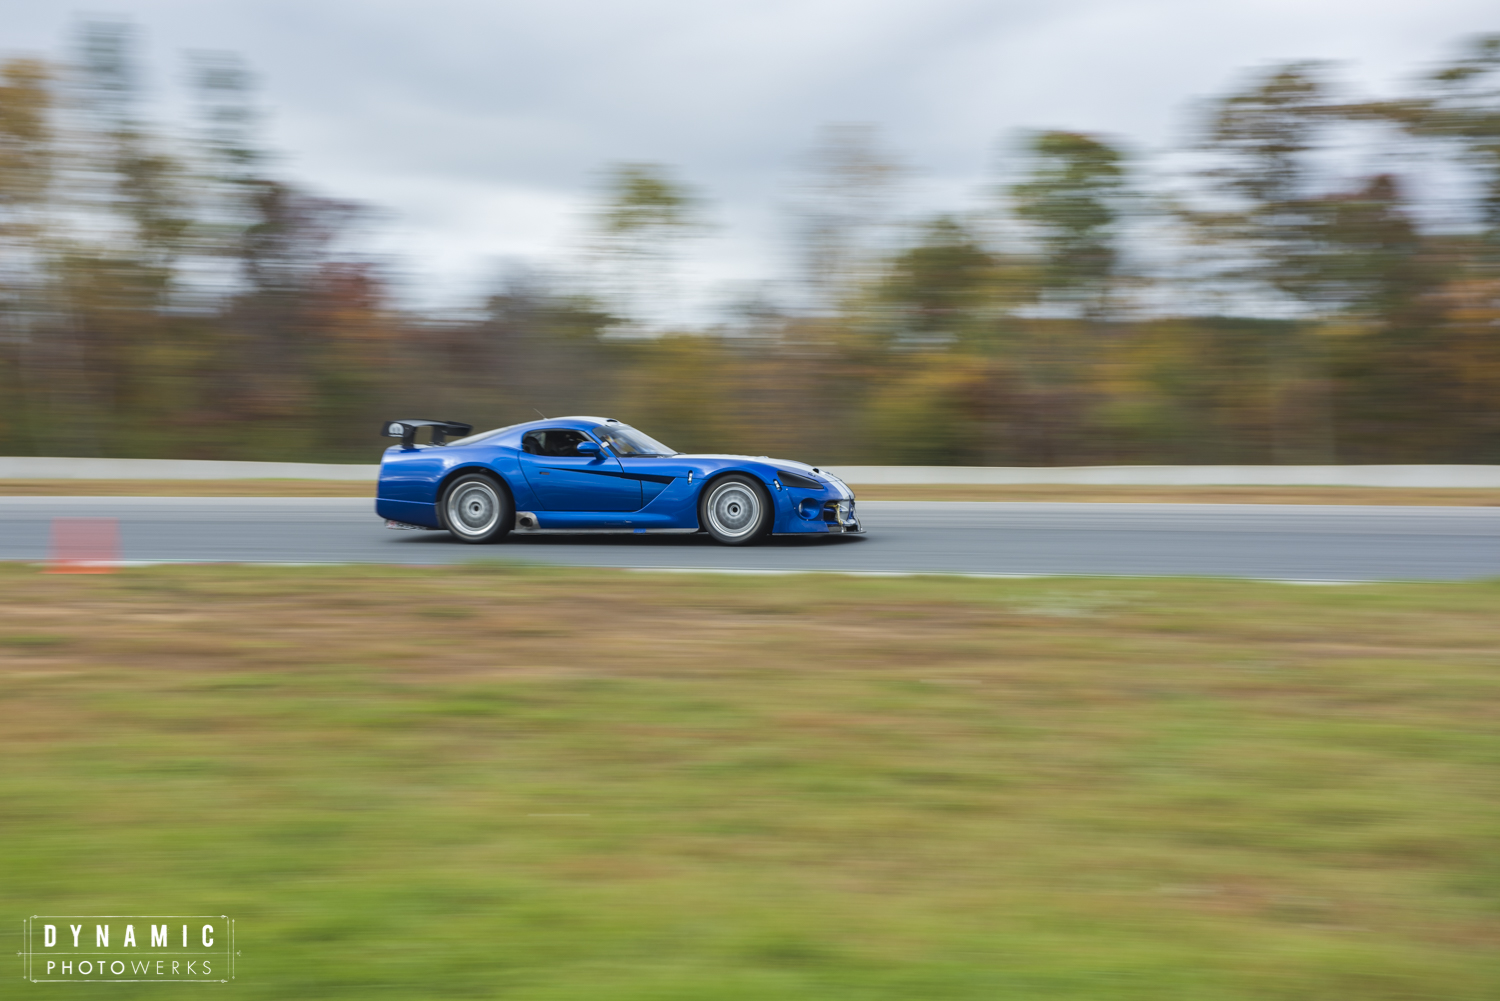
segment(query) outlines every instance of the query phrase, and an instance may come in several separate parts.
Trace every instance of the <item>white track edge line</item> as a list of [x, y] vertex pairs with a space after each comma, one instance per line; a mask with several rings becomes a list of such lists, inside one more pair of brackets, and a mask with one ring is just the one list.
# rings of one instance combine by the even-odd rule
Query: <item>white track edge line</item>
[[[737, 576], [760, 576], [823, 575], [893, 578], [929, 577], [956, 577], [972, 579], [1027, 579], [1072, 578], [1157, 579], [1184, 578], [1248, 581], [1309, 586], [1346, 586], [1391, 583], [1464, 583], [1452, 580], [1293, 578], [1192, 574], [1127, 574], [1100, 572], [1092, 573], [1024, 573], [945, 571], [893, 571], [873, 570], [623, 566], [526, 563], [518, 566], [566, 569], [598, 569], [642, 573], [702, 574]], [[340, 560], [306, 561], [175, 559], [154, 560], [72, 561], [72, 565], [95, 568], [131, 568], [185, 565], [242, 565], [279, 567], [370, 566], [435, 569], [471, 566], [475, 563], [390, 563]], [[37, 567], [52, 566], [48, 561], [23, 560], [0, 560]]]

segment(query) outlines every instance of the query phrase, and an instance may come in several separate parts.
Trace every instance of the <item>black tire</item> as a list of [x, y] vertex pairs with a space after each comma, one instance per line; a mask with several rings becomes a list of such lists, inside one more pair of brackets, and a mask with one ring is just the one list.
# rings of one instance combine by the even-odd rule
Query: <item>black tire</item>
[[699, 504], [699, 523], [718, 543], [735, 546], [754, 544], [770, 534], [775, 519], [770, 499], [764, 487], [748, 476], [733, 474], [711, 481], [702, 493]]
[[514, 520], [514, 509], [508, 493], [493, 477], [480, 473], [470, 473], [455, 478], [445, 489], [439, 507], [439, 515], [444, 526], [459, 540], [471, 544], [485, 544], [499, 541], [511, 530]]

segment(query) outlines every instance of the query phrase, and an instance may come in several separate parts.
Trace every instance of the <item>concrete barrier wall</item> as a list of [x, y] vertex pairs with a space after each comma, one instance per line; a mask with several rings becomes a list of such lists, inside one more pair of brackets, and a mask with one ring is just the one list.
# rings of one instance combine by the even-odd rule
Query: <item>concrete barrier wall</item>
[[1500, 465], [1353, 465], [1349, 466], [1138, 466], [1020, 467], [862, 466], [828, 467], [850, 484], [1042, 485], [1249, 486], [1469, 487], [1500, 487]]
[[[1047, 467], [865, 466], [835, 466], [828, 469], [853, 485], [1109, 485], [1170, 486], [1319, 486], [1500, 488], [1500, 465], [1360, 465], [1356, 466], [1125, 466]], [[0, 457], [0, 479], [306, 479], [374, 481], [378, 465], [143, 459]]]

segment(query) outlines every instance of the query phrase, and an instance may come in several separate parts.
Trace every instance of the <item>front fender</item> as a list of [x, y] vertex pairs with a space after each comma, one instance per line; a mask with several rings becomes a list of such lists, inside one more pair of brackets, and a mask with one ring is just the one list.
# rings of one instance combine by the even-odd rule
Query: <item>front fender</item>
[[713, 471], [704, 481], [694, 499], [695, 517], [697, 502], [713, 483], [727, 475], [739, 474], [754, 479], [761, 485], [771, 502], [773, 517], [772, 534], [785, 534], [809, 531], [798, 524], [795, 508], [796, 501], [792, 499], [789, 491], [783, 487], [778, 487], [777, 471], [772, 467], [756, 463]]

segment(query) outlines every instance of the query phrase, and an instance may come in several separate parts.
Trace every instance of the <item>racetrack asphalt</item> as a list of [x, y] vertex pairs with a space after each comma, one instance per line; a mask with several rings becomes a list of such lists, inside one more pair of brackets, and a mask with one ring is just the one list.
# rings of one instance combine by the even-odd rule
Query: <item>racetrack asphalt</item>
[[496, 546], [466, 546], [444, 532], [388, 531], [367, 498], [4, 497], [0, 499], [0, 560], [47, 560], [53, 518], [118, 518], [123, 561], [436, 564], [481, 560], [506, 560], [584, 566], [711, 570], [1144, 576], [1183, 575], [1299, 580], [1453, 580], [1500, 576], [1500, 508], [1254, 505], [943, 502], [860, 502], [865, 536], [776, 538], [757, 547], [723, 548], [704, 536], [513, 536]]

